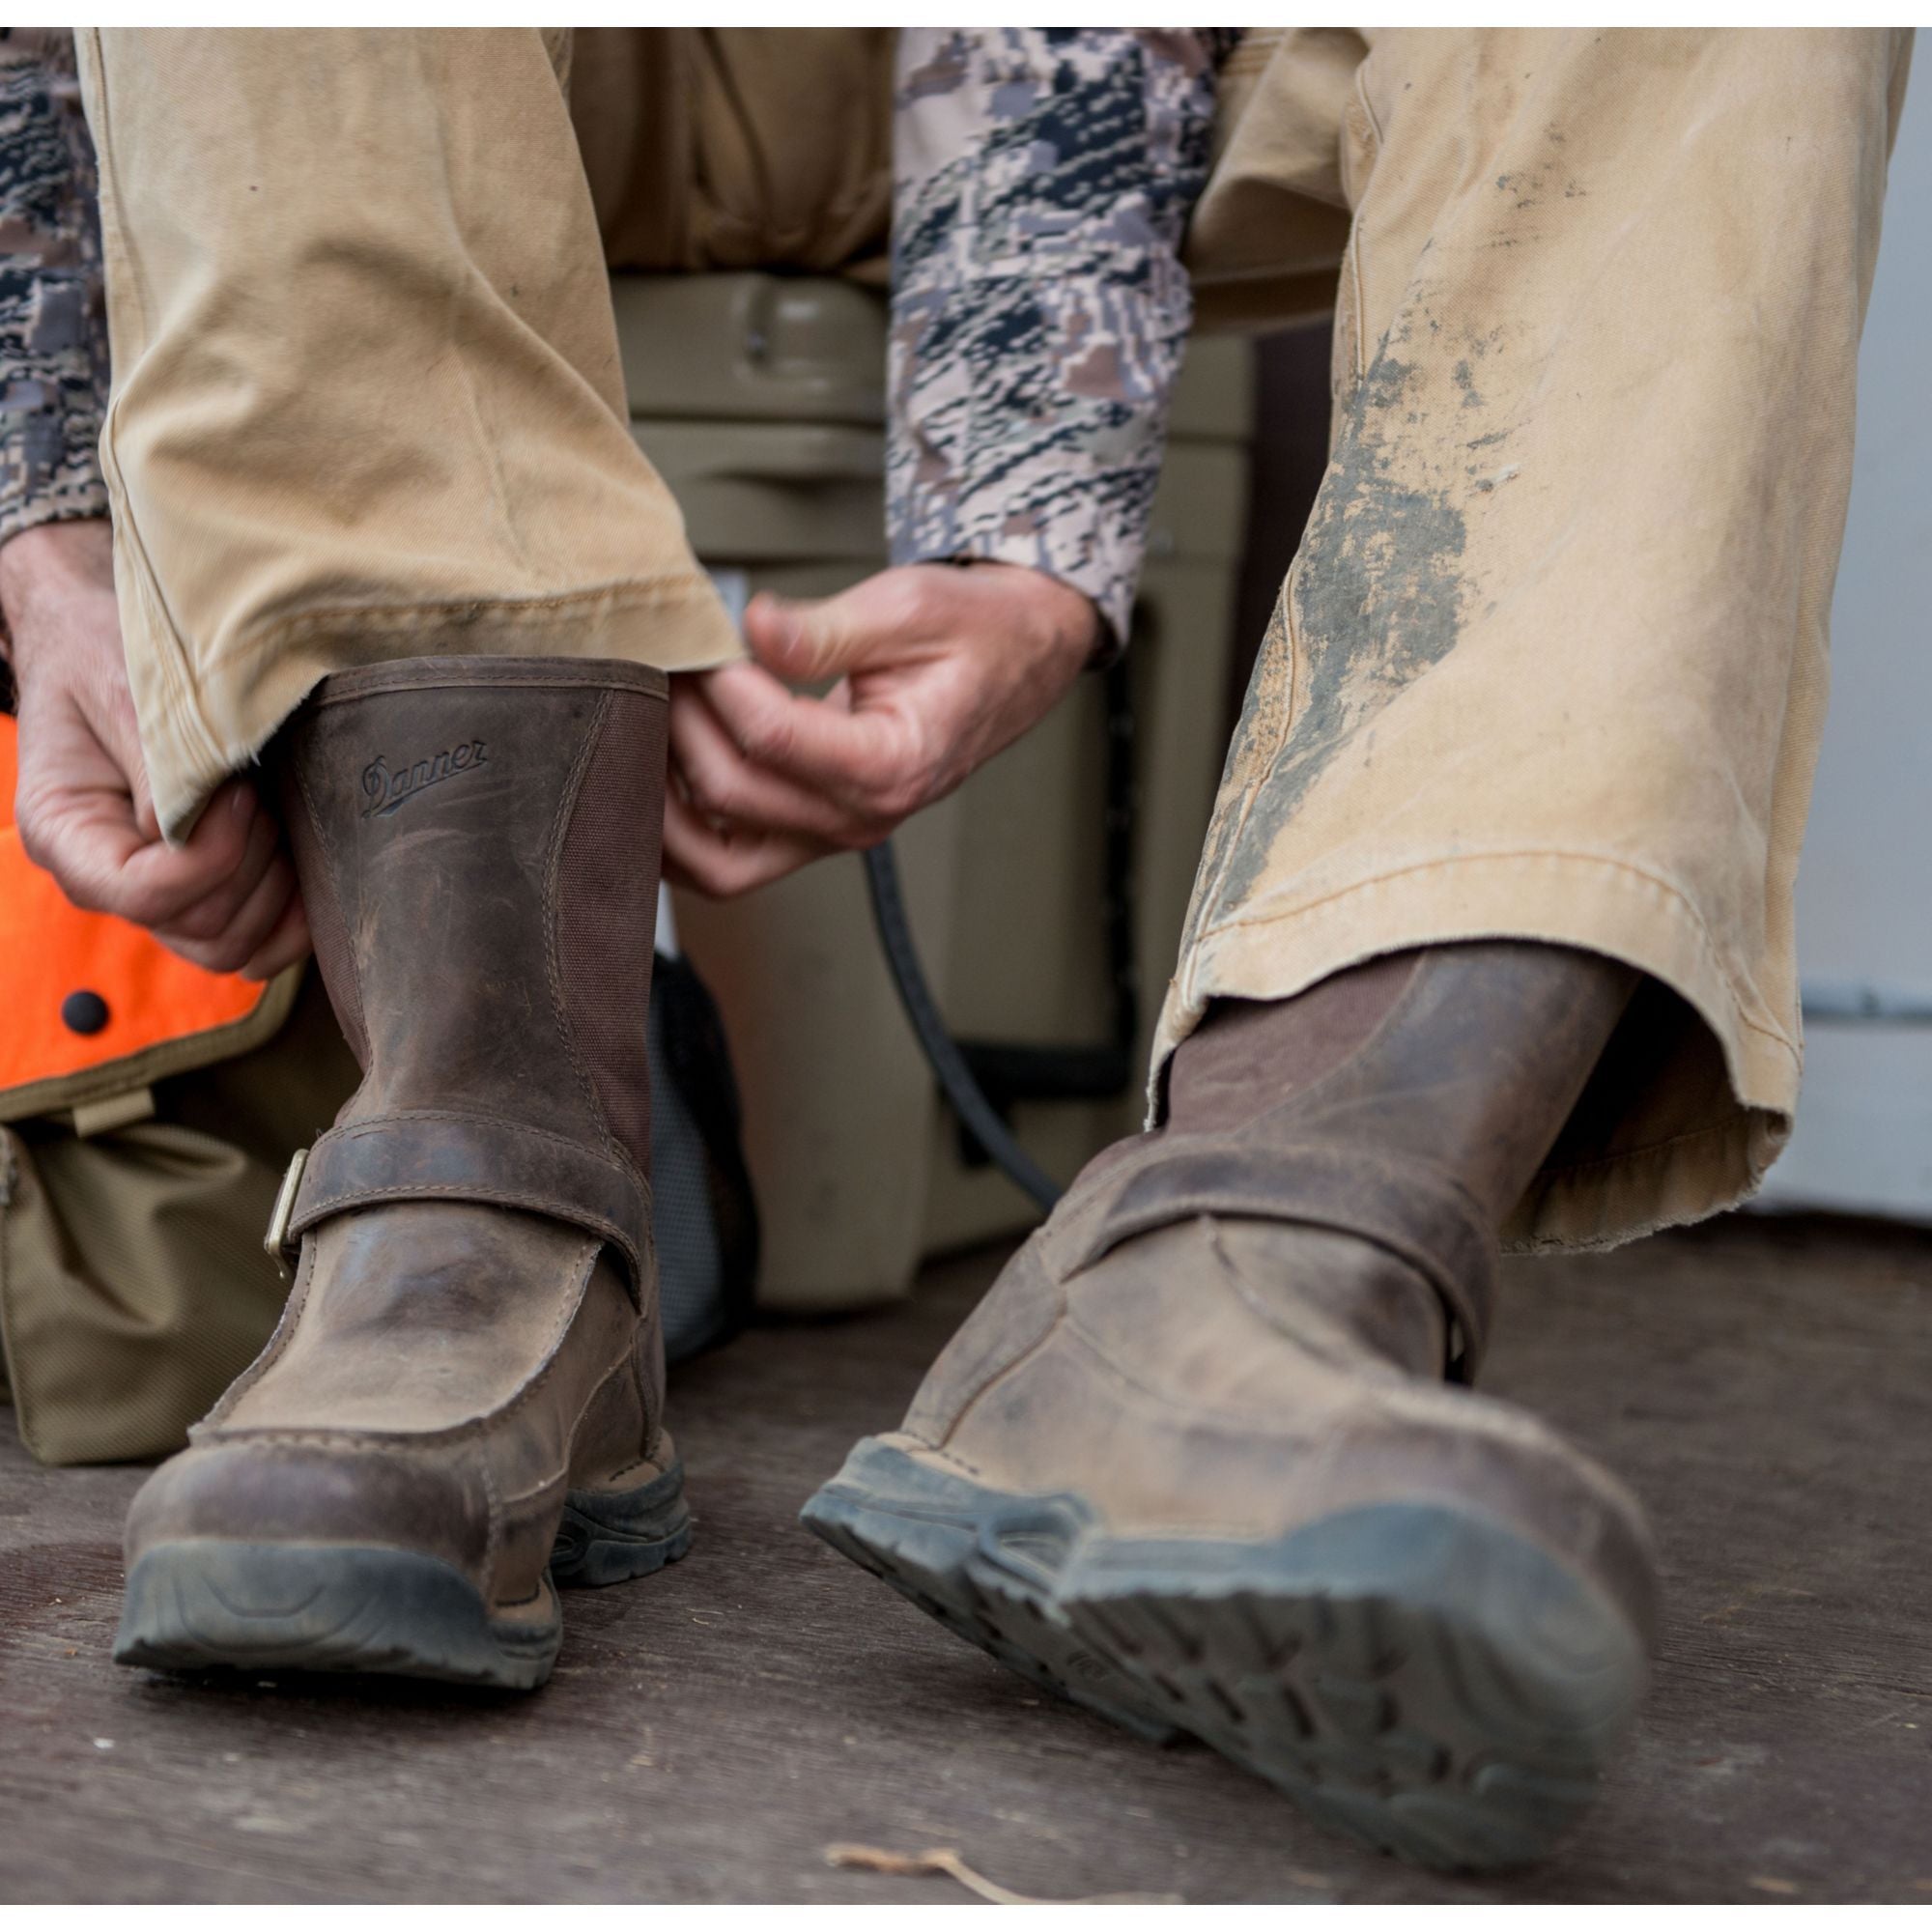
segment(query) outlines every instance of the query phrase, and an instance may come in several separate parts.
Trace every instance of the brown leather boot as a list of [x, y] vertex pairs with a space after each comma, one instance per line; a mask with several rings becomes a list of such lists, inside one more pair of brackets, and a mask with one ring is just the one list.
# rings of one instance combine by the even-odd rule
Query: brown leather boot
[[1553, 948], [1497, 943], [1437, 948], [1369, 963], [1285, 1003], [1218, 1006], [1172, 1063], [1167, 1124], [1094, 1160], [935, 1364], [898, 1433], [864, 1441], [804, 1512], [809, 1526], [959, 1633], [1031, 1676], [1146, 1734], [1189, 1731], [1278, 1784], [1312, 1813], [1417, 1861], [1447, 1867], [1505, 1866], [1538, 1858], [1581, 1810], [1639, 1692], [1652, 1616], [1653, 1564], [1639, 1505], [1618, 1483], [1528, 1414], [1469, 1391], [1489, 1326], [1497, 1228], [1559, 1133], [1637, 978], [1613, 962]]
[[646, 1029], [665, 764], [667, 682], [661, 673], [623, 663], [453, 658], [392, 664], [327, 678], [271, 748], [318, 957], [335, 1011], [366, 1077], [285, 1187], [282, 1236], [300, 1247], [288, 1311], [264, 1353], [135, 1497], [127, 1527], [128, 1592], [115, 1656], [127, 1664], [378, 1671], [529, 1689], [549, 1675], [562, 1628], [554, 1583], [605, 1583], [644, 1575], [685, 1552], [691, 1536], [678, 1465], [663, 1424], [663, 1362], [649, 1226]]

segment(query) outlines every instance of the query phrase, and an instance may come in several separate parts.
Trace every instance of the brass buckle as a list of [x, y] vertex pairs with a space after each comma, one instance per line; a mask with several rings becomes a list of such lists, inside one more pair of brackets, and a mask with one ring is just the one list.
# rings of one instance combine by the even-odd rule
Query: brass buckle
[[263, 1243], [266, 1252], [274, 1263], [285, 1280], [291, 1280], [294, 1253], [289, 1231], [309, 1151], [299, 1148], [293, 1155], [281, 1183]]

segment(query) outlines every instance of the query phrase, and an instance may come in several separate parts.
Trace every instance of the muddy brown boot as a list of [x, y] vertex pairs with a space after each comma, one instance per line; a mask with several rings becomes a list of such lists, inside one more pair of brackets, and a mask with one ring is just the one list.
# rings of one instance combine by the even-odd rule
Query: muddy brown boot
[[646, 1029], [666, 749], [666, 678], [628, 663], [452, 658], [398, 663], [328, 677], [271, 748], [318, 957], [336, 1014], [366, 1076], [333, 1127], [314, 1144], [276, 1214], [299, 1258], [287, 1313], [264, 1353], [135, 1497], [127, 1529], [128, 1593], [115, 1656], [127, 1664], [379, 1671], [528, 1689], [548, 1676], [561, 1634], [555, 1584], [639, 1577], [685, 1552], [690, 1534], [678, 1465], [663, 1424], [662, 1350], [649, 1228]]
[[1593, 954], [1492, 942], [1396, 955], [1343, 974], [1287, 1003], [1220, 1005], [1174, 1058], [1165, 1127], [1109, 1150], [1089, 1167], [940, 1357], [898, 1433], [864, 1441], [805, 1511], [809, 1526], [953, 1629], [1029, 1675], [1146, 1734], [1189, 1731], [1275, 1782], [1316, 1816], [1425, 1864], [1495, 1867], [1537, 1859], [1580, 1812], [1639, 1692], [1652, 1616], [1653, 1564], [1639, 1505], [1618, 1483], [1528, 1414], [1469, 1391], [1489, 1326], [1497, 1230], [1564, 1124], [1637, 978]]

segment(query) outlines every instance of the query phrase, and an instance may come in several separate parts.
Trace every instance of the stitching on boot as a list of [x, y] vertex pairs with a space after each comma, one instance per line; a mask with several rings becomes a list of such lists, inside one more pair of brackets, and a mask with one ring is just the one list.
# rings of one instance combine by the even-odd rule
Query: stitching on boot
[[527, 1404], [552, 1376], [565, 1340], [582, 1312], [589, 1289], [604, 1244], [593, 1240], [585, 1243], [579, 1262], [579, 1276], [575, 1293], [568, 1300], [564, 1313], [548, 1339], [543, 1355], [537, 1367], [503, 1406], [495, 1412], [498, 1418], [509, 1416]]
[[623, 1374], [633, 1350], [628, 1340], [624, 1350], [600, 1378], [575, 1414], [564, 1441], [562, 1465], [558, 1474], [526, 1491], [506, 1499], [506, 1507], [514, 1508], [560, 1484], [568, 1487], [570, 1480], [570, 1464], [579, 1433], [596, 1403], [614, 1377]]
[[[333, 1131], [345, 1139], [397, 1122], [420, 1121], [440, 1121], [457, 1124], [479, 1123], [492, 1127], [503, 1125], [502, 1117], [469, 1110], [405, 1107], [359, 1119]], [[582, 1140], [533, 1124], [518, 1122], [513, 1123], [518, 1134], [540, 1137], [566, 1149], [582, 1151]], [[611, 1149], [611, 1158], [645, 1186], [649, 1185], [620, 1147]]]
[[[1427, 1181], [1438, 1208], [1452, 1209], [1427, 1239], [1406, 1228], [1377, 1225], [1356, 1207], [1332, 1208], [1321, 1198], [1321, 1177], [1348, 1154], [1318, 1140], [1254, 1144], [1245, 1133], [1203, 1133], [1153, 1142], [1110, 1169], [1057, 1229], [1050, 1221], [1042, 1242], [1042, 1258], [1063, 1284], [1103, 1264], [1117, 1247], [1202, 1216], [1264, 1220], [1314, 1227], [1370, 1241], [1423, 1274], [1435, 1290], [1463, 1335], [1470, 1380], [1486, 1342], [1495, 1293], [1493, 1242], [1481, 1237], [1482, 1217], [1474, 1198], [1454, 1172], [1416, 1160], [1406, 1177], [1414, 1187]], [[1235, 1169], [1225, 1180], [1208, 1173], [1166, 1202], [1155, 1198], [1136, 1212], [1122, 1208], [1138, 1180], [1221, 1154]], [[1251, 1157], [1282, 1162], [1281, 1195], [1244, 1188], [1240, 1170]], [[1458, 1237], [1476, 1233], [1474, 1264], [1458, 1268]]]
[[368, 1081], [373, 1058], [364, 1011], [359, 964], [354, 945], [349, 939], [348, 922], [339, 882], [341, 869], [336, 849], [317, 806], [302, 756], [297, 751], [289, 759], [312, 832], [322, 852], [329, 895], [334, 898], [337, 918], [343, 928], [345, 963], [354, 1003], [354, 1034], [361, 1041], [362, 1081], [358, 1084], [357, 1094]]
[[[643, 1324], [642, 1318], [627, 1340], [619, 1355], [593, 1388], [572, 1421], [565, 1444], [565, 1470], [567, 1478], [569, 1460], [574, 1453], [578, 1433], [599, 1396], [610, 1381], [636, 1364], [638, 1335]], [[653, 1448], [662, 1437], [662, 1429], [654, 1420], [646, 1391], [639, 1385], [640, 1413], [648, 1438]], [[623, 1474], [653, 1461], [647, 1452], [617, 1473]]]
[[[516, 1207], [526, 1207], [540, 1197], [516, 1190], [490, 1187], [481, 1183], [466, 1184], [461, 1195], [427, 1192], [422, 1184], [401, 1183], [380, 1187], [360, 1189], [344, 1203], [340, 1211], [349, 1212], [368, 1201], [403, 1197], [429, 1203], [443, 1201], [454, 1206], [474, 1200]], [[547, 1208], [530, 1207], [529, 1210], [545, 1218], [574, 1225], [577, 1213], [561, 1214]]]
[[955, 1407], [931, 1446], [935, 1451], [950, 1453], [948, 1447], [971, 1413], [989, 1392], [1023, 1367], [1047, 1347], [1062, 1324], [1070, 1319], [1070, 1311], [1063, 1287], [1056, 1281], [1052, 1282], [1054, 1304], [1038, 1334], [1021, 1350], [994, 1369], [988, 1371], [980, 1381]]
[[570, 1022], [562, 986], [557, 911], [557, 890], [564, 850], [588, 770], [605, 732], [613, 704], [612, 695], [607, 691], [600, 700], [572, 767], [553, 825], [542, 888], [542, 910], [546, 970], [555, 1022], [591, 1119], [608, 1155], [614, 1152], [613, 1138]]
[[479, 1583], [480, 1592], [487, 1603], [493, 1601], [497, 1560], [502, 1541], [501, 1507], [488, 1455], [484, 1453], [476, 1458], [486, 1503], [486, 1543]]
[[203, 1431], [221, 1429], [225, 1418], [248, 1391], [257, 1385], [285, 1351], [309, 1298], [316, 1263], [316, 1243], [313, 1238], [304, 1238], [297, 1269], [297, 1277], [270, 1338], [252, 1363], [236, 1378], [205, 1417], [188, 1429], [189, 1443], [197, 1442]]

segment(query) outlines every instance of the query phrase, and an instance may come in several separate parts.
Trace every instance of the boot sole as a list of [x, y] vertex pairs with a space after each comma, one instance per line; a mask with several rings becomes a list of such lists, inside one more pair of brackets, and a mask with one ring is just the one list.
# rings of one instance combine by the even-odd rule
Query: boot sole
[[[932, 1469], [887, 1443], [868, 1438], [804, 1511], [807, 1526], [986, 1651], [1146, 1736], [1186, 1731], [1278, 1787], [1312, 1817], [1414, 1863], [1437, 1870], [1504, 1870], [1545, 1858], [1594, 1801], [1600, 1773], [1641, 1694], [1644, 1648], [1632, 1622], [1605, 1594], [1495, 1520], [1443, 1503], [1374, 1505], [1327, 1518], [1272, 1542], [1129, 1541], [1099, 1532], [1095, 1511], [1076, 1497], [1032, 1498], [983, 1488]], [[1033, 1567], [1025, 1615], [989, 1614], [973, 1571], [1017, 1543]], [[1072, 1656], [1107, 1690], [1103, 1699], [1080, 1693], [1058, 1662]], [[1048, 1519], [1065, 1534], [1039, 1534]]]
[[689, 1551], [693, 1529], [675, 1468], [634, 1492], [571, 1492], [543, 1585], [524, 1616], [493, 1616], [479, 1590], [454, 1567], [426, 1553], [385, 1547], [182, 1539], [153, 1546], [130, 1570], [113, 1657], [121, 1664], [185, 1671], [274, 1669], [397, 1676], [512, 1690], [534, 1690], [549, 1677], [561, 1641], [562, 1620], [554, 1586], [601, 1586], [650, 1575]]
[[1040, 1687], [1094, 1712], [1151, 1742], [1166, 1743], [1180, 1734], [1178, 1722], [1164, 1716], [1134, 1680], [1077, 1636], [1052, 1600], [1053, 1583], [1068, 1549], [1092, 1528], [1093, 1511], [1075, 1496], [1023, 1497], [1004, 1494], [934, 1470], [869, 1437], [853, 1451], [840, 1474], [807, 1502], [800, 1519], [817, 1536], [960, 1636]]

